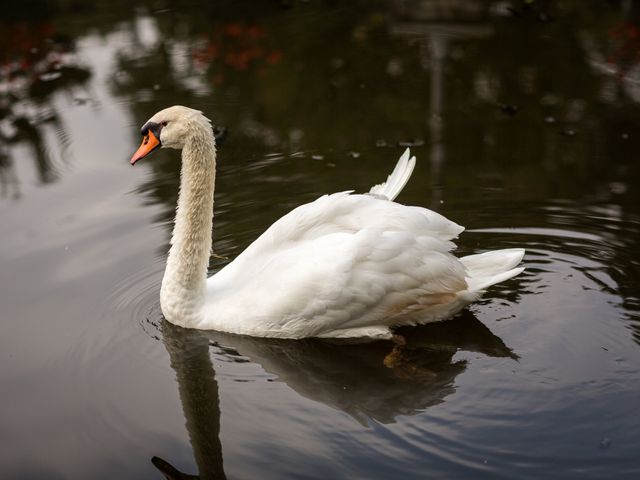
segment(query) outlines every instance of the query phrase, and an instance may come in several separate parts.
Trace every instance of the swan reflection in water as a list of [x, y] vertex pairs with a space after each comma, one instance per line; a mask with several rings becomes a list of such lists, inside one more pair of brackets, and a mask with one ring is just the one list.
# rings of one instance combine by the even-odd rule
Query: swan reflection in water
[[156, 456], [151, 460], [167, 479], [225, 479], [220, 436], [220, 406], [217, 380], [209, 351], [212, 344], [221, 348], [224, 355], [245, 359], [260, 365], [301, 396], [345, 412], [365, 426], [370, 419], [382, 423], [392, 423], [398, 415], [414, 415], [429, 407], [443, 402], [447, 396], [455, 392], [454, 379], [466, 369], [467, 360], [454, 360], [454, 354], [459, 351], [479, 352], [494, 357], [519, 358], [510, 349], [468, 310], [452, 320], [402, 330], [407, 345], [394, 347], [390, 342], [350, 343], [317, 339], [291, 340], [257, 338], [181, 328], [164, 321], [162, 325], [164, 343], [169, 353], [171, 365], [175, 372], [187, 428], [200, 476], [184, 474], [164, 460]]

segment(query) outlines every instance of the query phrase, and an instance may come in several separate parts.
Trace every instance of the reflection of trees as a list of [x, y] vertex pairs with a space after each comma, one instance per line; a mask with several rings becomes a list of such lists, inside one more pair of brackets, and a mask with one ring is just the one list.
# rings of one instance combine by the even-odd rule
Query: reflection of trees
[[[631, 2], [613, 2], [599, 9], [586, 9], [578, 2], [509, 2], [507, 9], [504, 4], [475, 1], [458, 2], [409, 0], [397, 3], [392, 31], [408, 38], [412, 36], [421, 46], [422, 65], [433, 76], [434, 70], [443, 69], [446, 100], [441, 120], [445, 127], [430, 135], [428, 144], [441, 143], [443, 148], [433, 147], [432, 157], [446, 154], [456, 165], [454, 180], [447, 182], [458, 192], [481, 184], [489, 188], [510, 188], [510, 198], [545, 199], [552, 197], [579, 198], [611, 178], [610, 159], [601, 154], [609, 142], [620, 143], [621, 130], [616, 138], [602, 138], [601, 133], [614, 116], [625, 116], [630, 104], [640, 99], [627, 96], [622, 103], [611, 96], [611, 76], [603, 76], [594, 65], [594, 58], [617, 58], [614, 52], [627, 48], [633, 31], [628, 24], [637, 24], [639, 7], [628, 8]], [[510, 116], [499, 107], [505, 103], [517, 105], [517, 110]], [[441, 116], [432, 98], [429, 111]], [[431, 78], [424, 86], [425, 91], [434, 86]], [[625, 158], [629, 161], [632, 149], [627, 145]], [[441, 59], [443, 42], [447, 47], [446, 55]], [[526, 189], [512, 187], [526, 184]]]
[[[307, 6], [302, 19], [265, 6], [243, 23], [237, 19], [246, 13], [242, 8], [225, 10], [212, 7], [178, 19], [158, 14], [151, 23], [158, 29], [158, 42], [134, 44], [121, 54], [119, 71], [126, 73], [119, 82], [114, 75], [117, 94], [146, 100], [134, 105], [136, 120], [139, 124], [164, 105], [180, 103], [202, 106], [207, 114], [229, 126], [238, 149], [247, 155], [271, 151], [289, 151], [297, 145], [326, 152], [373, 144], [379, 139], [425, 138], [439, 146], [430, 156], [446, 154], [458, 165], [454, 188], [462, 190], [477, 185], [527, 185], [526, 189], [513, 189], [514, 197], [580, 196], [609, 173], [599, 153], [601, 148], [602, 111], [609, 108], [598, 100], [604, 80], [591, 66], [582, 38], [584, 30], [606, 33], [618, 12], [611, 6], [606, 21], [592, 25], [592, 15], [579, 2], [563, 4], [563, 11], [551, 11], [554, 21], [539, 21], [549, 2], [537, 2], [532, 15], [493, 16], [491, 4], [482, 1], [452, 2], [425, 2], [417, 1], [398, 2], [401, 8], [368, 4], [336, 13], [322, 5]], [[441, 69], [446, 99], [431, 95], [432, 70]], [[240, 43], [227, 39], [226, 31], [237, 35], [241, 29], [247, 36], [259, 36], [263, 51], [247, 39]], [[160, 176], [177, 173], [176, 163], [153, 162]], [[497, 107], [502, 103], [515, 103], [519, 108], [515, 117], [507, 117]], [[158, 200], [176, 199], [150, 185], [145, 189]], [[428, 111], [441, 118], [447, 127], [434, 133], [434, 119], [427, 118]], [[282, 51], [277, 64], [269, 65], [265, 59], [271, 51]], [[397, 35], [398, 24], [408, 24], [416, 35]], [[445, 39], [448, 46], [442, 59], [436, 42]], [[431, 37], [419, 36], [422, 24], [431, 29]], [[291, 168], [308, 170], [310, 162], [300, 162]], [[335, 185], [317, 185], [318, 191], [331, 191]], [[353, 170], [364, 176], [360, 158]], [[433, 104], [436, 98], [446, 106], [442, 112]], [[480, 29], [482, 37], [465, 33]], [[403, 80], [409, 74], [416, 79], [410, 82]], [[215, 82], [224, 76], [222, 86]], [[527, 1], [516, 8], [525, 9]]]
[[[45, 130], [52, 127], [59, 132], [64, 128], [50, 98], [55, 92], [86, 82], [90, 75], [88, 70], [80, 66], [72, 55], [74, 47], [71, 39], [57, 34], [53, 24], [43, 19], [34, 24], [19, 22], [17, 17], [14, 23], [4, 23], [0, 29], [0, 126], [0, 182], [2, 194], [19, 195], [18, 179], [14, 169], [12, 151], [15, 146], [25, 144], [30, 148], [40, 183], [49, 183], [56, 180], [57, 176], [45, 137]], [[51, 12], [51, 8], [44, 8], [38, 12], [40, 18], [44, 12]], [[15, 8], [12, 13], [21, 12], [20, 8]]]
[[[220, 425], [220, 412], [217, 382], [209, 351], [209, 344], [217, 345], [228, 359], [242, 361], [249, 359], [263, 368], [300, 395], [347, 413], [365, 425], [372, 419], [378, 422], [392, 423], [398, 415], [414, 415], [431, 406], [436, 405], [455, 392], [455, 378], [466, 369], [467, 361], [453, 359], [459, 350], [479, 352], [495, 357], [518, 358], [504, 343], [470, 313], [466, 313], [451, 321], [405, 330], [407, 345], [400, 350], [391, 351], [389, 342], [360, 343], [336, 342], [314, 339], [296, 341], [273, 339], [264, 339], [185, 329], [163, 322], [163, 338], [175, 372], [186, 422], [200, 478], [224, 479]], [[153, 462], [169, 479], [190, 478], [176, 470], [167, 462], [156, 457]]]

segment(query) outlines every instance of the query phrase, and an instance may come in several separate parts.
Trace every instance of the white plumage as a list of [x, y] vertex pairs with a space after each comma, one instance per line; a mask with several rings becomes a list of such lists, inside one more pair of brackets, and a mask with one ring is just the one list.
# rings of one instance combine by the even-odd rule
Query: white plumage
[[[215, 178], [215, 147], [210, 125], [200, 113], [185, 107], [172, 107], [156, 114], [149, 123], [167, 122], [160, 135], [161, 144], [182, 145], [183, 159], [180, 198], [170, 253], [161, 293], [161, 305], [167, 320], [183, 326], [258, 336], [289, 338], [317, 337], [390, 337], [392, 327], [444, 320], [479, 298], [487, 287], [519, 274], [524, 269], [516, 267], [524, 255], [524, 249], [500, 250], [458, 259], [450, 253], [456, 247], [452, 241], [465, 229], [441, 215], [425, 208], [406, 206], [393, 202], [411, 176], [415, 163], [407, 148], [385, 183], [374, 186], [368, 194], [335, 193], [298, 207], [277, 221], [232, 262], [205, 282], [204, 278], [209, 255], [213, 185]], [[181, 124], [180, 133], [189, 137], [178, 142], [171, 135], [171, 122]], [[211, 142], [210, 148], [203, 147], [202, 142]], [[200, 155], [214, 158], [194, 158]]]

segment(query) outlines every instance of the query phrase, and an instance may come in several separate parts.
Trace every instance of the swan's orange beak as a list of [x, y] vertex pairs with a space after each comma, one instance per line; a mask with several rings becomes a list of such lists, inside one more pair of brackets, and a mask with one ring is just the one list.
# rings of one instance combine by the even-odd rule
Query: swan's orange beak
[[146, 156], [161, 145], [158, 139], [151, 130], [147, 130], [147, 134], [143, 137], [143, 141], [138, 149], [132, 157], [130, 161], [131, 165], [134, 165], [137, 161]]

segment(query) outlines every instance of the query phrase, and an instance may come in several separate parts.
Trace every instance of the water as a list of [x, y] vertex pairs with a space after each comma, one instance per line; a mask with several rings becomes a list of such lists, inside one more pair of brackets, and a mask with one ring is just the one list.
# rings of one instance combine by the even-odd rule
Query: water
[[[0, 384], [2, 388], [0, 472], [10, 479], [141, 478], [181, 478], [176, 470], [206, 478], [633, 478], [640, 476], [640, 293], [639, 232], [640, 71], [638, 34], [640, 10], [634, 2], [601, 2], [587, 8], [580, 2], [364, 2], [347, 6], [332, 2], [99, 2], [95, 4], [34, 0], [6, 6], [0, 31], [0, 309]], [[214, 229], [213, 274], [288, 210], [323, 193], [352, 189], [363, 191], [383, 180], [407, 143], [419, 159], [415, 174], [398, 201], [433, 208], [468, 228], [459, 241], [459, 253], [518, 246], [527, 248], [526, 273], [492, 289], [485, 299], [450, 322], [403, 330], [409, 344], [398, 353], [389, 342], [347, 344], [315, 340], [277, 341], [184, 330], [163, 322], [157, 300], [177, 192], [179, 166], [175, 152], [161, 151], [133, 168], [127, 162], [139, 142], [139, 127], [156, 111], [173, 103], [198, 107], [229, 133], [220, 151]]]

